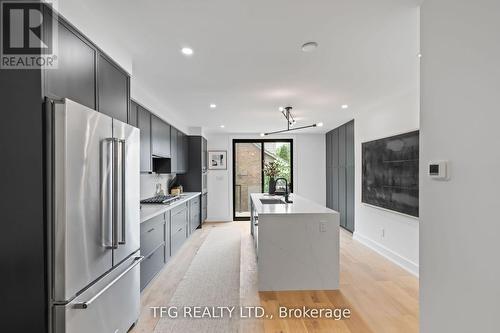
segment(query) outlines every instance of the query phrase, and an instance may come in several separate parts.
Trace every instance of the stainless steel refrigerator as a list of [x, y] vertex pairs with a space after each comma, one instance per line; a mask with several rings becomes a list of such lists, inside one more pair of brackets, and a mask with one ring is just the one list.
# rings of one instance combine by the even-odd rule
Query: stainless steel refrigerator
[[140, 245], [139, 166], [139, 130], [131, 126], [68, 99], [60, 101], [47, 101], [47, 176], [48, 234], [50, 309], [51, 332], [78, 333], [88, 332], [99, 333], [113, 333], [126, 332], [138, 319], [140, 304], [140, 279], [139, 264], [142, 259], [139, 252]]

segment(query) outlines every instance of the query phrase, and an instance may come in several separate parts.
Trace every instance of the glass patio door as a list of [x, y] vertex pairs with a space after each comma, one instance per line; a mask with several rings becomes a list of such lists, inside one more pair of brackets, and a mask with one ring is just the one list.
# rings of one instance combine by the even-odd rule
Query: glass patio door
[[250, 193], [260, 193], [269, 191], [269, 177], [264, 175], [264, 168], [267, 163], [274, 163], [278, 166], [279, 173], [277, 177], [282, 177], [286, 179], [289, 185], [289, 190], [292, 191], [293, 175], [293, 144], [292, 140], [241, 140], [235, 139], [233, 143], [233, 218], [236, 220], [248, 220], [250, 217]]

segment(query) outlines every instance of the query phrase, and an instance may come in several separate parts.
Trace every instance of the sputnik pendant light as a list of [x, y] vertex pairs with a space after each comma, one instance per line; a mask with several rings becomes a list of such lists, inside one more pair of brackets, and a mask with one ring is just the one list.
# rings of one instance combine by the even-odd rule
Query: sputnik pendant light
[[284, 108], [280, 108], [281, 111], [284, 117], [286, 118], [287, 122], [287, 129], [276, 131], [271, 132], [263, 133], [263, 135], [268, 135], [281, 133], [309, 128], [314, 127], [319, 127], [323, 126], [323, 123], [317, 123], [310, 125], [298, 127], [294, 127], [294, 126], [296, 122], [292, 114], [291, 115], [291, 110], [294, 108], [290, 106]]

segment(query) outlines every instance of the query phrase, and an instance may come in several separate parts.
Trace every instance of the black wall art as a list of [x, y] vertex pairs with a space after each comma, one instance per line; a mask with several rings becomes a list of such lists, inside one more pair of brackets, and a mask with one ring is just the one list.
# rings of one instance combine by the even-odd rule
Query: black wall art
[[419, 217], [419, 131], [412, 132], [363, 143], [362, 146], [362, 202], [416, 217]]

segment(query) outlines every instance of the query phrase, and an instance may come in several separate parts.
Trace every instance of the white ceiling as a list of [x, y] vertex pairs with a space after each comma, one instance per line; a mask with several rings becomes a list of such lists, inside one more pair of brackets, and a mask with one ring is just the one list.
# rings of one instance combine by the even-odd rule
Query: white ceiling
[[[279, 106], [292, 105], [299, 126], [322, 121], [325, 128], [309, 130], [315, 132], [328, 130], [352, 118], [354, 112], [361, 111], [398, 91], [414, 88], [418, 77], [419, 27], [419, 10], [414, 0], [164, 0], [133, 1], [114, 0], [59, 0], [60, 11], [85, 33], [96, 37], [101, 47], [125, 62], [131, 61], [133, 68], [132, 95], [167, 120], [187, 126], [202, 126], [209, 132], [256, 133], [284, 128], [286, 123], [278, 110]], [[307, 41], [316, 41], [320, 47], [313, 53], [302, 53], [300, 46]], [[180, 49], [186, 46], [193, 48], [194, 53], [190, 58], [181, 54]], [[349, 110], [341, 110], [341, 104], [349, 104]], [[214, 111], [209, 108], [210, 103], [218, 104]]]

